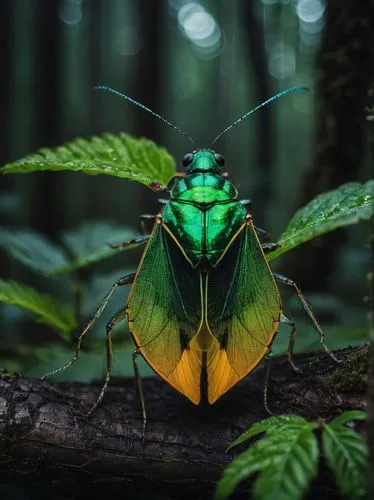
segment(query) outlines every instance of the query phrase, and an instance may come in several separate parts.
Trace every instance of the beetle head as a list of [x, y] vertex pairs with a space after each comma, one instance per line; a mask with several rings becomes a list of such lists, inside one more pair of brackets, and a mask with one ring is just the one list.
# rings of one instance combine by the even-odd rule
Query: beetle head
[[208, 172], [214, 172], [218, 173], [221, 172], [224, 166], [224, 157], [220, 154], [210, 149], [199, 149], [188, 153], [184, 155], [182, 162], [182, 166], [187, 169], [187, 173]]

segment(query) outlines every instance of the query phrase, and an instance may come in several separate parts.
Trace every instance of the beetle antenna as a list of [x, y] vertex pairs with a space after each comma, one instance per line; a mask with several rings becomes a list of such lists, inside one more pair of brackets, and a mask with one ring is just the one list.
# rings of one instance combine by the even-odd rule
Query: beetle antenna
[[95, 90], [101, 90], [109, 92], [114, 94], [128, 101], [153, 115], [181, 134], [186, 138], [195, 146], [195, 143], [190, 136], [189, 136], [178, 127], [163, 117], [139, 102], [133, 99], [127, 95], [107, 86], [99, 85], [92, 88]]
[[280, 92], [263, 102], [240, 117], [218, 134], [211, 144], [212, 147], [216, 141], [224, 134], [245, 119], [250, 115], [258, 110], [263, 107], [285, 95], [292, 92], [302, 91], [306, 91], [310, 92], [310, 89], [304, 86], [295, 86], [286, 89]]

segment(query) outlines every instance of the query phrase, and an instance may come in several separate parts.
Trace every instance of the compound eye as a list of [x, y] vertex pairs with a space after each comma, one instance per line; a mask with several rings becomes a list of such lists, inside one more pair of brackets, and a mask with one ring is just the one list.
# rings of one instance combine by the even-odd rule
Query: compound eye
[[223, 167], [225, 165], [225, 161], [223, 156], [221, 154], [217, 153], [215, 153], [214, 156], [215, 160], [220, 167]]
[[185, 167], [185, 168], [192, 163], [193, 159], [193, 153], [188, 153], [184, 155], [182, 162], [183, 167]]

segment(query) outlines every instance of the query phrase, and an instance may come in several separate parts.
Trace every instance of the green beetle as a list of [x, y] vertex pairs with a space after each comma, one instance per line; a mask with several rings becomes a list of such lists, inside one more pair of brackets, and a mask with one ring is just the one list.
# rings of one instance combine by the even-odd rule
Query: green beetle
[[[224, 171], [224, 157], [211, 149], [195, 149], [184, 156], [182, 164], [186, 172], [173, 178], [165, 190], [169, 195], [169, 200], [160, 200], [161, 208], [157, 216], [144, 216], [155, 220], [150, 234], [120, 245], [147, 244], [136, 273], [121, 278], [113, 286], [79, 337], [76, 353], [72, 360], [63, 367], [47, 375], [63, 370], [78, 358], [83, 338], [104, 309], [117, 286], [132, 284], [126, 306], [116, 313], [107, 326], [107, 377], [94, 409], [103, 397], [112, 372], [112, 355], [111, 332], [114, 325], [126, 317], [136, 348], [133, 358], [145, 423], [145, 408], [136, 359], [140, 353], [156, 373], [195, 404], [205, 401], [212, 404], [254, 369], [269, 351], [281, 321], [292, 327], [289, 345], [288, 356], [293, 367], [292, 355], [296, 329], [293, 322], [282, 313], [281, 301], [275, 278], [294, 287], [305, 309], [318, 332], [325, 350], [336, 360], [324, 342], [324, 333], [299, 289], [292, 281], [271, 271], [265, 254], [270, 249], [276, 248], [278, 244], [262, 243], [260, 239], [264, 231], [254, 226], [250, 212], [250, 200], [239, 200], [237, 190]], [[261, 107], [290, 92], [305, 88], [293, 87], [274, 96], [241, 117], [219, 134], [213, 143], [224, 133]], [[150, 112], [187, 137], [180, 129], [141, 104], [125, 95], [106, 87], [98, 87], [121, 96]]]

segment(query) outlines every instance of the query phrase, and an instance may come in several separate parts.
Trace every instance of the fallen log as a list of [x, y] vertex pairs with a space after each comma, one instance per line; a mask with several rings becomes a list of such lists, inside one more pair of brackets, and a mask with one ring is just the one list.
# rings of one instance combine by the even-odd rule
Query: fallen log
[[[10, 491], [21, 489], [35, 493], [35, 498], [94, 498], [110, 494], [112, 498], [140, 499], [145, 498], [210, 498], [215, 485], [225, 467], [239, 450], [225, 451], [228, 445], [253, 423], [268, 416], [263, 404], [263, 396], [266, 367], [265, 363], [212, 406], [196, 407], [157, 377], [143, 379], [148, 419], [146, 434], [142, 438], [142, 419], [134, 379], [114, 379], [101, 404], [89, 419], [84, 416], [97, 397], [100, 384], [57, 383], [49, 381], [32, 380], [4, 372], [0, 380], [0, 484]], [[284, 358], [273, 360], [268, 398], [269, 406], [274, 414], [293, 413], [312, 420], [329, 419], [342, 412], [351, 409], [366, 409], [367, 393], [368, 348], [345, 349], [337, 354], [345, 361], [339, 366], [323, 352], [297, 356], [295, 360], [304, 373], [296, 374]], [[323, 484], [317, 484], [320, 493], [318, 497], [329, 498], [334, 490], [333, 483], [324, 477]]]

